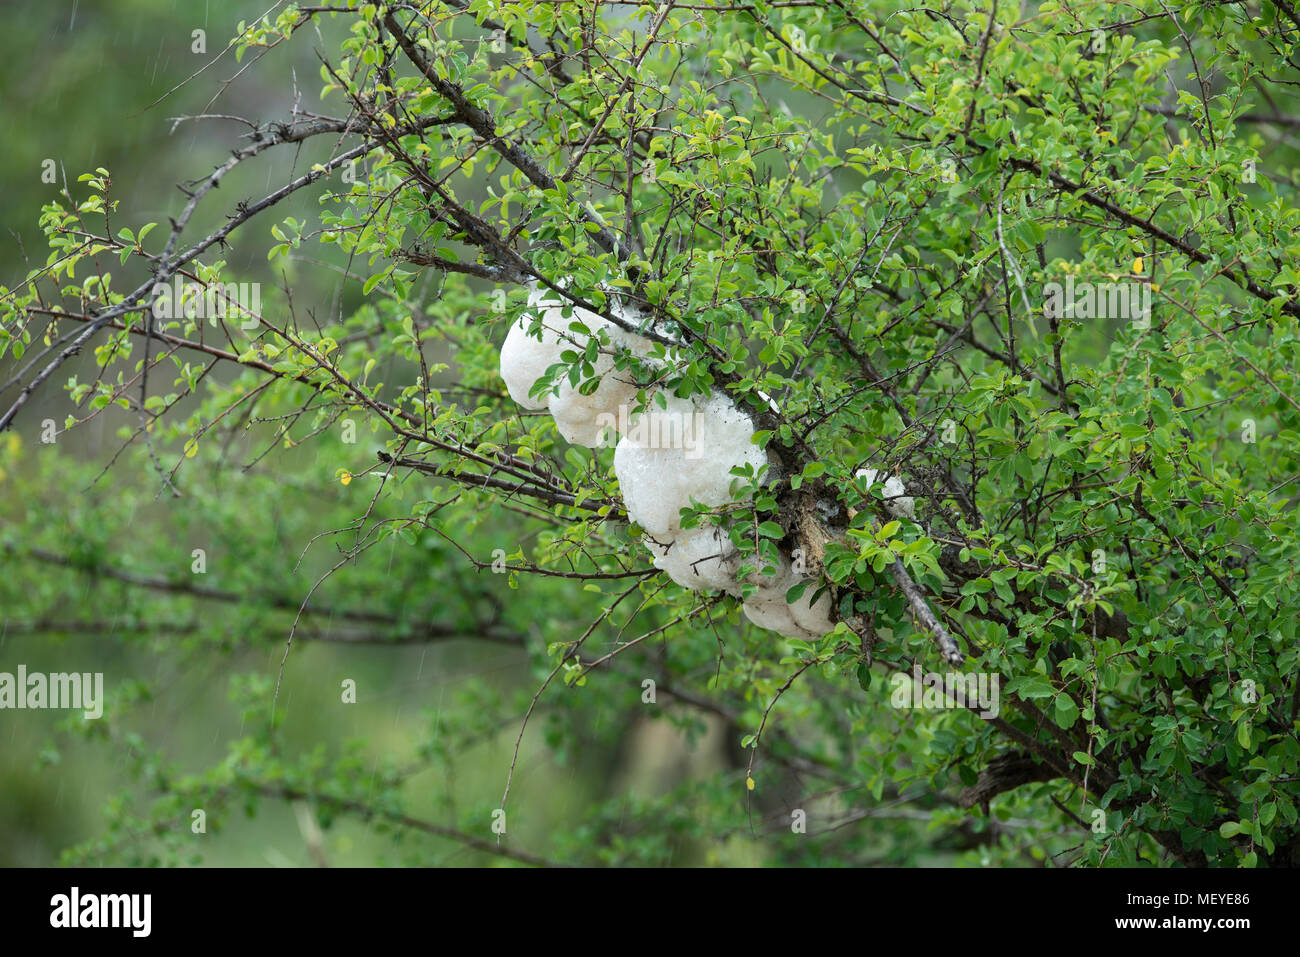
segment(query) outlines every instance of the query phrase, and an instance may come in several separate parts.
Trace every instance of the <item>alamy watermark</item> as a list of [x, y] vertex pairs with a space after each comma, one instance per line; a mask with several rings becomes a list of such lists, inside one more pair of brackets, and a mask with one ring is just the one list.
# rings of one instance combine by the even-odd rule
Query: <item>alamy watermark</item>
[[28, 673], [26, 665], [19, 665], [16, 673], [0, 672], [0, 709], [82, 709], [86, 719], [93, 720], [103, 716], [103, 673]]
[[1056, 282], [1045, 283], [1044, 315], [1051, 318], [1094, 319], [1121, 319], [1130, 321], [1139, 328], [1149, 328], [1151, 313], [1151, 283], [1144, 281], [1123, 281], [1096, 283], [1086, 281], [1076, 282], [1073, 276], [1067, 276], [1064, 284]]
[[620, 405], [616, 413], [602, 412], [596, 418], [597, 428], [601, 430], [599, 448], [614, 444], [619, 433], [640, 447], [647, 449], [683, 449], [687, 459], [700, 459], [703, 455], [703, 441], [706, 416], [698, 410], [683, 412], [648, 409], [632, 423], [629, 405]]
[[183, 282], [178, 275], [171, 284], [156, 283], [151, 290], [153, 316], [158, 319], [195, 318], [236, 319], [243, 320], [240, 327], [245, 330], [255, 329], [260, 322], [261, 306], [261, 284], [257, 282], [225, 283], [201, 283]]
[[920, 665], [915, 665], [911, 672], [898, 672], [891, 676], [891, 706], [895, 708], [934, 710], [963, 708], [978, 709], [979, 718], [987, 719], [998, 717], [1000, 709], [1000, 674], [983, 672], [962, 674], [954, 672], [943, 674], [922, 671]]
[[103, 894], [83, 893], [74, 885], [68, 894], [56, 894], [51, 899], [50, 926], [54, 928], [122, 928], [131, 930], [133, 936], [139, 938], [148, 937], [151, 932], [151, 893]]

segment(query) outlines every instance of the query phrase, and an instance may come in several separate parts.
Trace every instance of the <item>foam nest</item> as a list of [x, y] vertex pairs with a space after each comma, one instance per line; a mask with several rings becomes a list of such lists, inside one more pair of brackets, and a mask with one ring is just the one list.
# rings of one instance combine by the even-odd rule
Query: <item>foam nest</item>
[[[548, 410], [566, 442], [591, 448], [603, 446], [617, 433], [614, 466], [629, 518], [643, 529], [654, 564], [682, 588], [719, 591], [742, 598], [744, 584], [757, 588], [743, 602], [743, 613], [754, 625], [802, 640], [820, 637], [834, 627], [829, 592], [812, 599], [817, 589], [783, 552], [771, 574], [750, 573], [741, 581], [742, 556], [725, 531], [713, 526], [681, 527], [681, 511], [699, 504], [715, 509], [731, 502], [732, 469], [749, 465], [756, 471], [770, 462], [766, 452], [753, 443], [754, 421], [723, 392], [683, 399], [661, 391], [639, 415], [631, 416], [640, 388], [631, 374], [616, 367], [617, 353], [625, 351], [649, 363], [652, 341], [624, 327], [644, 328], [644, 317], [611, 302], [610, 314], [621, 320], [621, 325], [580, 307], [566, 306], [552, 293], [532, 283], [526, 312], [511, 326], [500, 354], [500, 371], [511, 397], [527, 410]], [[590, 355], [592, 338], [596, 340], [593, 378], [599, 377], [599, 385], [586, 396], [566, 378], [544, 394], [532, 395], [533, 387], [568, 350]], [[895, 515], [913, 517], [913, 503], [897, 476], [882, 479], [886, 507]], [[879, 478], [876, 468], [859, 471], [869, 490]], [[802, 583], [809, 583], [797, 601], [787, 602], [787, 591]]]

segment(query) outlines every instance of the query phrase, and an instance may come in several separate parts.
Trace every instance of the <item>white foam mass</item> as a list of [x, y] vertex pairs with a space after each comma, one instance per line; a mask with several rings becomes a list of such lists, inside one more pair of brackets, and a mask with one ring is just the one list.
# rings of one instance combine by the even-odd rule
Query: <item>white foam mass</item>
[[824, 594], [814, 603], [810, 603], [810, 592], [814, 589], [811, 584], [806, 592], [795, 603], [787, 603], [783, 593], [749, 598], [742, 606], [745, 616], [756, 625], [789, 637], [813, 640], [820, 638], [836, 626], [829, 616], [830, 606], [829, 596]]
[[[500, 355], [500, 370], [511, 398], [529, 410], [549, 409], [562, 436], [570, 443], [590, 447], [600, 446], [607, 428], [627, 419], [627, 412], [635, 400], [638, 388], [629, 372], [616, 369], [614, 351], [621, 347], [643, 357], [650, 351], [651, 341], [583, 308], [574, 306], [566, 318], [564, 305], [555, 295], [533, 284], [528, 299], [529, 310], [511, 326]], [[592, 364], [601, 384], [589, 395], [584, 395], [565, 378], [555, 390], [535, 399], [528, 392], [549, 366], [561, 362], [565, 350], [583, 351], [592, 337], [605, 330], [609, 344], [603, 347]], [[634, 313], [611, 305], [614, 314], [630, 323], [637, 321]], [[535, 316], [542, 325], [540, 340], [528, 334]], [[574, 332], [568, 327], [575, 321], [581, 322], [590, 333]]]
[[832, 608], [829, 593], [825, 593], [814, 602], [811, 598], [818, 587], [811, 581], [795, 602], [787, 602], [786, 596], [787, 590], [807, 580], [795, 571], [783, 554], [776, 574], [772, 576], [751, 576], [751, 580], [759, 584], [758, 591], [745, 600], [742, 609], [747, 618], [762, 627], [777, 631], [787, 636], [809, 639], [819, 638], [835, 627], [830, 614]]
[[[884, 479], [882, 492], [886, 509], [896, 517], [914, 519], [915, 515], [914, 499], [905, 495], [906, 491], [905, 486], [899, 478], [891, 475]], [[865, 490], [869, 493], [876, 482], [880, 472], [875, 468], [866, 468], [855, 473], [855, 478], [865, 479]]]
[[835, 627], [835, 623], [831, 616], [832, 604], [829, 591], [825, 591], [814, 601], [813, 596], [817, 590], [816, 583], [810, 583], [798, 600], [789, 605], [790, 613], [795, 624], [811, 637], [820, 638]]
[[739, 588], [734, 573], [738, 552], [724, 532], [714, 527], [700, 527], [680, 531], [667, 545], [650, 544], [655, 566], [668, 574], [675, 583], [691, 590], [713, 589], [736, 593]]
[[746, 618], [754, 624], [762, 628], [777, 632], [788, 637], [802, 637], [801, 630], [795, 623], [788, 604], [783, 596], [756, 597], [744, 602], [742, 610]]
[[[636, 420], [616, 447], [614, 465], [629, 517], [649, 533], [656, 565], [680, 585], [696, 590], [717, 589], [738, 596], [742, 593], [738, 574], [742, 562], [740, 553], [723, 533], [712, 527], [680, 528], [680, 512], [694, 502], [715, 508], [731, 501], [732, 468], [749, 464], [756, 470], [768, 461], [766, 453], [753, 444], [754, 423], [724, 394], [716, 393], [704, 400], [667, 397], [665, 409], [655, 404]], [[774, 574], [765, 576], [758, 570], [747, 579], [759, 588], [741, 607], [752, 623], [791, 637], [818, 638], [833, 628], [829, 595], [811, 602], [812, 585], [795, 603], [786, 603], [786, 591], [803, 580], [782, 554]]]
[[[641, 415], [630, 417], [639, 390], [627, 372], [615, 369], [614, 349], [624, 348], [643, 358], [650, 352], [650, 341], [578, 306], [566, 318], [561, 300], [532, 283], [526, 313], [510, 327], [500, 355], [500, 370], [511, 398], [529, 410], [549, 409], [566, 441], [594, 448], [603, 443], [612, 424], [621, 434], [613, 460], [628, 516], [645, 530], [655, 565], [681, 586], [694, 590], [719, 590], [740, 598], [742, 556], [724, 531], [709, 525], [683, 529], [679, 513], [696, 502], [713, 509], [731, 502], [732, 468], [749, 465], [756, 471], [768, 462], [767, 453], [753, 443], [754, 421], [723, 392], [683, 399], [662, 392], [663, 408], [654, 395]], [[813, 603], [814, 582], [793, 604], [786, 601], [787, 590], [804, 580], [783, 553], [773, 574], [751, 573], [745, 582], [758, 588], [742, 605], [745, 616], [756, 625], [792, 637], [815, 639], [835, 627], [828, 593]], [[584, 396], [566, 380], [551, 392], [536, 398], [528, 396], [531, 388], [568, 349], [580, 351], [604, 329], [609, 341], [593, 364], [601, 382], [591, 395]], [[886, 495], [902, 494], [902, 484], [894, 477], [885, 482]], [[613, 314], [637, 324], [640, 317], [615, 305]], [[528, 334], [535, 316], [542, 325], [540, 340]], [[590, 334], [573, 332], [568, 327], [575, 320], [582, 322]], [[873, 469], [867, 484], [876, 481]]]
[[560, 355], [563, 350], [558, 338], [551, 330], [543, 327], [541, 342], [529, 335], [529, 317], [523, 316], [511, 326], [500, 354], [500, 371], [512, 399], [526, 409], [536, 411], [547, 407], [546, 397], [535, 398], [529, 395], [529, 391], [534, 383], [541, 378], [549, 366], [560, 361]]
[[702, 401], [667, 396], [665, 409], [654, 400], [632, 423], [615, 450], [614, 465], [629, 517], [657, 539], [675, 538], [680, 529], [680, 512], [694, 501], [713, 508], [731, 502], [731, 469], [748, 464], [756, 471], [768, 461], [764, 451], [752, 443], [753, 423], [725, 394], [716, 393]]

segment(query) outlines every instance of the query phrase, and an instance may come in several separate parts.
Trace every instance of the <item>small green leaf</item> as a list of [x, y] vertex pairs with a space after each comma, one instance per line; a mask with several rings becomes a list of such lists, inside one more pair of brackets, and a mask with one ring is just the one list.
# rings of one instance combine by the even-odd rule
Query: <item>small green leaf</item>
[[856, 675], [859, 686], [865, 691], [870, 690], [871, 680], [871, 669], [864, 661], [857, 666]]
[[1055, 700], [1055, 720], [1058, 726], [1064, 729], [1068, 729], [1074, 725], [1079, 716], [1079, 708], [1069, 695], [1062, 693]]

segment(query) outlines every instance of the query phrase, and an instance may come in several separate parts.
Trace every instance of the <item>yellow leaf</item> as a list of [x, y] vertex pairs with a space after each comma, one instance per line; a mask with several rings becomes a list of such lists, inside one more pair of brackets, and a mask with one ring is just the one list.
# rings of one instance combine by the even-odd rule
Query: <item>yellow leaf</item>
[[350, 472], [343, 471], [340, 476], [340, 482], [345, 486], [349, 484], [352, 480], [352, 476]]
[[755, 788], [755, 783], [752, 777], [747, 776], [745, 784], [747, 789], [751, 791]]
[[1132, 268], [1133, 273], [1139, 275], [1143, 272], [1144, 264], [1142, 257], [1138, 257], [1133, 261]]

